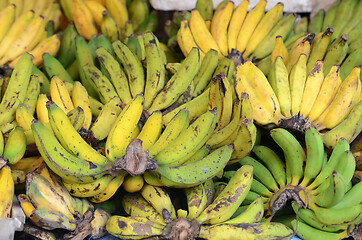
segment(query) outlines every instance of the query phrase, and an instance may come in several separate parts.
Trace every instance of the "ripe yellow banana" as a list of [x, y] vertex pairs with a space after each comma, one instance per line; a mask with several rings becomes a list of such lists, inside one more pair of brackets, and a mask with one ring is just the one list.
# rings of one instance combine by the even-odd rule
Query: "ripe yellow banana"
[[111, 198], [116, 192], [122, 184], [124, 180], [125, 174], [124, 175], [120, 175], [113, 178], [104, 190], [98, 194], [97, 194], [93, 196], [89, 199], [91, 202], [98, 203], [104, 202]]
[[155, 111], [148, 117], [145, 123], [137, 137], [138, 139], [142, 140], [142, 150], [145, 151], [149, 150], [150, 147], [158, 140], [162, 130], [162, 115], [161, 111]]
[[92, 122], [92, 111], [91, 113], [89, 98], [88, 93], [83, 85], [78, 81], [77, 81], [73, 83], [73, 88], [71, 93], [71, 97], [73, 105], [75, 108], [79, 106], [83, 109], [85, 115], [85, 119], [82, 126], [84, 129], [88, 130]]
[[107, 10], [104, 5], [102, 5], [99, 1], [93, 0], [87, 0], [84, 2], [87, 7], [91, 13], [93, 17], [95, 23], [98, 29], [100, 29], [101, 28], [102, 16], [103, 18], [102, 13]]
[[[180, 27], [177, 33], [177, 42], [184, 56], [187, 56], [193, 47], [198, 47], [192, 34], [190, 29], [188, 20], [184, 19], [182, 19], [180, 23]], [[202, 49], [200, 49], [200, 53], [202, 57], [204, 54]]]
[[202, 52], [206, 53], [211, 49], [217, 50], [219, 54], [219, 56], [223, 56], [222, 55], [216, 42], [207, 27], [204, 20], [197, 9], [193, 9], [192, 11], [191, 9], [191, 15], [189, 21], [189, 25], [192, 35], [193, 36], [196, 43], [198, 45]]
[[64, 181], [63, 182], [64, 185], [72, 196], [77, 197], [92, 197], [103, 192], [114, 177], [109, 175], [106, 175], [92, 182], [88, 183], [68, 183]]
[[3, 166], [0, 170], [0, 180], [1, 184], [0, 191], [1, 195], [0, 196], [0, 218], [10, 218], [11, 216], [11, 212], [14, 195], [14, 182], [11, 173], [11, 168], [8, 166]]
[[234, 8], [234, 2], [230, 1], [228, 1], [225, 5], [219, 8], [215, 11], [211, 20], [210, 32], [212, 36], [217, 44], [219, 48], [221, 53], [225, 56], [229, 55], [228, 54], [228, 38], [227, 40], [228, 34], [228, 28]]
[[304, 89], [307, 77], [307, 55], [305, 54], [301, 54], [298, 60], [292, 68], [289, 74], [290, 93], [291, 97], [291, 115], [294, 116], [299, 114], [302, 102]]
[[263, 16], [260, 21], [255, 28], [250, 37], [245, 48], [245, 52], [243, 53], [243, 57], [246, 58], [252, 54], [256, 48], [257, 46], [263, 39], [271, 30], [278, 21], [282, 18], [283, 12], [284, 4], [280, 2], [279, 2]]
[[0, 41], [1, 41], [11, 27], [16, 18], [15, 17], [15, 11], [17, 7], [16, 5], [12, 4], [9, 5], [0, 11], [0, 22], [2, 23], [0, 29]]
[[95, 22], [94, 17], [93, 17], [91, 12], [83, 0], [73, 0], [73, 4], [72, 8], [73, 14], [72, 13], [74, 23], [77, 30], [79, 34], [85, 38], [85, 39], [90, 40], [92, 36], [98, 33]]
[[265, 8], [267, 1], [265, 0], [260, 0], [255, 6], [253, 9], [248, 12], [238, 34], [236, 45], [236, 49], [243, 53], [244, 52], [255, 29], [265, 14]]
[[244, 21], [247, 14], [247, 8], [249, 4], [249, 0], [243, 0], [234, 10], [231, 17], [227, 32], [228, 50], [229, 54], [232, 50], [232, 49], [236, 49], [236, 44], [238, 35], [240, 31], [240, 29]]
[[273, 64], [277, 56], [281, 56], [283, 60], [284, 64], [287, 64], [288, 58], [288, 51], [283, 41], [283, 37], [279, 35], [275, 37], [275, 43], [274, 48], [271, 54], [271, 64]]

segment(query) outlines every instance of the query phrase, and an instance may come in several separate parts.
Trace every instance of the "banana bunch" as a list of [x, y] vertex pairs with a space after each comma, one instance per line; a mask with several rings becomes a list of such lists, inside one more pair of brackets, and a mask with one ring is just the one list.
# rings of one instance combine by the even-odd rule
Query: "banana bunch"
[[48, 53], [55, 56], [60, 46], [60, 34], [56, 33], [60, 28], [63, 20], [63, 15], [58, 2], [46, 0], [37, 1], [31, 0], [18, 0], [16, 1], [2, 1], [3, 6], [1, 6], [0, 11], [0, 67], [4, 67], [5, 64], [14, 69], [16, 63], [24, 53], [29, 52], [34, 58], [34, 64], [38, 66], [42, 63], [42, 53]]
[[212, 3], [196, 3], [196, 7], [191, 11], [189, 19], [186, 18], [181, 21], [181, 26], [179, 29], [177, 41], [184, 55], [188, 55], [190, 48], [198, 46], [204, 54], [211, 49], [217, 50], [220, 56], [226, 56], [232, 52], [233, 48], [242, 53], [244, 58], [262, 58], [270, 54], [274, 47], [274, 43], [273, 39], [278, 35], [283, 36], [284, 40], [288, 38], [293, 29], [296, 16], [291, 14], [283, 18], [283, 3], [278, 3], [269, 11], [265, 12], [266, 1], [260, 0], [253, 9], [247, 12], [249, 1], [243, 1], [236, 7], [232, 1], [222, 1], [217, 7], [214, 12], [210, 9], [205, 9], [208, 5], [212, 6]]
[[91, 0], [61, 0], [60, 4], [68, 21], [73, 22], [79, 34], [89, 41], [95, 35], [102, 33], [111, 41], [120, 40], [125, 41], [131, 34], [155, 30], [158, 24], [157, 20], [157, 16], [155, 12], [151, 12], [148, 0], [136, 0], [128, 2], [121, 0], [107, 0], [103, 1]]
[[214, 193], [213, 179], [192, 187], [184, 189], [187, 202], [187, 211], [180, 208], [176, 210], [173, 202], [168, 193], [163, 188], [147, 184], [137, 193], [128, 193], [123, 196], [122, 201], [123, 210], [130, 216], [123, 216], [115, 215], [109, 218], [107, 222], [107, 229], [110, 234], [121, 238], [136, 239], [156, 236], [168, 239], [180, 239], [181, 236], [187, 236], [187, 239], [194, 239], [198, 237], [205, 239], [233, 239], [233, 235], [238, 237], [243, 236], [249, 239], [267, 238], [286, 237], [292, 234], [292, 230], [278, 223], [260, 223], [264, 210], [264, 204], [260, 197], [246, 208], [239, 209], [240, 204], [243, 202], [249, 191], [253, 180], [253, 166], [246, 165], [239, 168], [223, 190], [217, 194]]
[[107, 233], [104, 231], [106, 222], [111, 215], [101, 208], [94, 209], [94, 206], [88, 202], [87, 198], [73, 198], [69, 193], [58, 177], [44, 165], [43, 167], [33, 172], [27, 174], [26, 179], [26, 189], [25, 193], [21, 193], [17, 197], [26, 216], [33, 224], [47, 230], [62, 229], [67, 230], [62, 239], [68, 239], [79, 238], [83, 239], [90, 234], [94, 234], [98, 237], [102, 237]]
[[[304, 239], [316, 239], [315, 233], [319, 232], [318, 236], [325, 236], [332, 239], [339, 239], [346, 238], [361, 220], [361, 197], [360, 184], [353, 185], [351, 181], [356, 167], [356, 163], [347, 140], [341, 137], [329, 156], [325, 150], [321, 134], [314, 128], [307, 129], [305, 133], [305, 148], [293, 134], [282, 128], [275, 128], [270, 131], [271, 137], [282, 151], [282, 156], [271, 148], [263, 145], [255, 146], [252, 151], [253, 155], [242, 158], [239, 162], [242, 166], [253, 165], [253, 180], [245, 200], [241, 203], [242, 207], [250, 207], [253, 201], [260, 200], [265, 212], [263, 217], [266, 221], [270, 222], [277, 212], [281, 210], [290, 199], [294, 200], [292, 207], [295, 212], [303, 222], [292, 221], [289, 225]], [[223, 177], [231, 181], [232, 177], [236, 172], [232, 170], [224, 171]]]
[[286, 65], [281, 56], [277, 56], [269, 73], [266, 75], [250, 61], [246, 61], [236, 68], [236, 77], [235, 90], [240, 97], [241, 92], [246, 92], [251, 96], [251, 100], [253, 107], [253, 117], [257, 124], [264, 125], [272, 124], [288, 128], [292, 128], [303, 131], [311, 125], [324, 132], [324, 141], [328, 148], [333, 148], [340, 137], [343, 137], [351, 142], [356, 138], [361, 131], [361, 123], [360, 100], [361, 92], [360, 67], [354, 67], [343, 82], [340, 75], [340, 67], [337, 65], [333, 65], [327, 75], [324, 77], [324, 62], [320, 60], [316, 61], [311, 71], [307, 75], [307, 58], [305, 54], [301, 54], [289, 73]]

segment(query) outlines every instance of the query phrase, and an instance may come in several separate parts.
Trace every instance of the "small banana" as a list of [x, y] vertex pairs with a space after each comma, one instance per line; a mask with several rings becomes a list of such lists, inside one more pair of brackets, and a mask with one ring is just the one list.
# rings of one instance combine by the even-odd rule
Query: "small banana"
[[11, 216], [11, 211], [13, 202], [14, 192], [14, 182], [11, 173], [11, 168], [7, 166], [3, 166], [0, 170], [0, 179], [1, 183], [0, 192], [1, 193], [0, 200], [1, 205], [0, 210], [0, 218], [10, 218]]

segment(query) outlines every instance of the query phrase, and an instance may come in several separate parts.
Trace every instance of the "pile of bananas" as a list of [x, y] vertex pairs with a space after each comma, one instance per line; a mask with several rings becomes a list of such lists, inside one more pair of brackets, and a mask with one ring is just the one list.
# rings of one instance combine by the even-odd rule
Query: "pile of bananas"
[[60, 45], [60, 35], [56, 33], [60, 28], [63, 20], [62, 13], [59, 3], [55, 1], [45, 0], [39, 1], [17, 0], [3, 0], [0, 4], [0, 67], [2, 67], [6, 64], [13, 68], [21, 56], [26, 52], [28, 52], [34, 56], [34, 64], [38, 66], [42, 63], [42, 54], [46, 52], [52, 55], [56, 54]]
[[[134, 239], [148, 238], [167, 239], [287, 239], [297, 234], [304, 239], [339, 239], [358, 236], [361, 225], [361, 141], [362, 119], [361, 60], [357, 26], [358, 10], [353, 11], [353, 17], [336, 26], [329, 14], [346, 16], [346, 9], [361, 9], [360, 0], [340, 0], [321, 18], [321, 12], [307, 22], [303, 17], [298, 23], [296, 14], [283, 15], [283, 4], [279, 3], [265, 13], [266, 0], [260, 0], [254, 9], [247, 13], [248, 1], [242, 1], [238, 7], [232, 1], [224, 1], [213, 11], [211, 3], [199, 0], [194, 10], [175, 13], [164, 28], [169, 38], [166, 44], [156, 36], [157, 16], [146, 0], [62, 0], [49, 3], [43, 0], [41, 14], [54, 10], [43, 24], [42, 36], [53, 46], [43, 44], [40, 38], [35, 46], [43, 46], [36, 51], [22, 45], [15, 59], [0, 57], [3, 67], [0, 82], [0, 193], [0, 218], [10, 218], [13, 201], [15, 195], [28, 219], [23, 232], [41, 239], [73, 239], [100, 238], [109, 233], [119, 238]], [[19, 26], [15, 19], [17, 6], [30, 10], [33, 1], [19, 1], [4, 4], [0, 19], [14, 18], [0, 41], [0, 54], [3, 41], [18, 42], [11, 29]], [[34, 32], [32, 20], [24, 21], [16, 34]], [[35, 19], [37, 11], [27, 10]]]
[[93, 35], [96, 35], [101, 32], [102, 33], [113, 42], [118, 39], [123, 40], [132, 34], [135, 33], [150, 31], [155, 31], [158, 25], [158, 21], [156, 13], [150, 11], [149, 0], [132, 0], [134, 1], [118, 0], [60, 0], [61, 6], [68, 21], [73, 21], [79, 34], [89, 41]]

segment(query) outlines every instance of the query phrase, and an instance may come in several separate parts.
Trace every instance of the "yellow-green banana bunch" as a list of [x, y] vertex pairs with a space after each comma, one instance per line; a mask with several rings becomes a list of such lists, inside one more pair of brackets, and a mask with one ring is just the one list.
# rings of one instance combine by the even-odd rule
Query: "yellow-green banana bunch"
[[286, 41], [292, 30], [296, 17], [292, 14], [283, 18], [283, 3], [278, 3], [270, 10], [265, 12], [266, 1], [260, 0], [253, 9], [247, 12], [249, 1], [243, 1], [236, 7], [232, 1], [222, 1], [212, 14], [206, 13], [208, 10], [201, 9], [201, 2], [198, 8], [191, 10], [190, 18], [181, 20], [181, 26], [178, 33], [177, 41], [184, 55], [188, 55], [190, 48], [198, 46], [203, 54], [212, 49], [218, 51], [220, 56], [226, 56], [231, 53], [233, 49], [237, 50], [242, 53], [244, 58], [262, 58], [270, 54], [274, 46], [274, 41], [270, 41], [280, 34]]
[[3, 1], [4, 3], [8, 2], [8, 5], [4, 6], [0, 11], [0, 65], [2, 68], [6, 64], [13, 68], [14, 68], [16, 63], [23, 54], [28, 52], [34, 56], [34, 64], [38, 66], [42, 63], [41, 57], [43, 53], [47, 52], [54, 56], [57, 52], [60, 45], [60, 35], [56, 33], [60, 27], [63, 20], [62, 13], [59, 3], [55, 1], [44, 0], [38, 1], [31, 0], [27, 1], [20, 0], [16, 1]]
[[[253, 178], [250, 190], [242, 203], [246, 207], [259, 198], [265, 210], [264, 219], [270, 222], [278, 211], [291, 199], [295, 201], [292, 205], [295, 212], [306, 226], [299, 229], [299, 225], [295, 221], [290, 224], [302, 239], [315, 239], [314, 232], [336, 239], [345, 238], [361, 220], [361, 199], [360, 184], [353, 185], [351, 181], [356, 167], [356, 163], [347, 140], [341, 137], [330, 155], [325, 151], [322, 137], [316, 128], [308, 128], [305, 133], [305, 148], [293, 134], [282, 128], [275, 128], [270, 131], [271, 137], [283, 152], [283, 158], [272, 149], [262, 145], [254, 146], [253, 155], [245, 157], [238, 162], [243, 166], [253, 165]], [[224, 177], [229, 178], [236, 172], [230, 170], [224, 172]]]
[[28, 173], [26, 179], [26, 188], [25, 193], [21, 193], [17, 197], [22, 208], [27, 218], [35, 225], [47, 230], [62, 229], [69, 231], [63, 235], [64, 239], [70, 239], [79, 236], [87, 236], [91, 234], [95, 234], [99, 237], [104, 236], [106, 232], [104, 231], [106, 222], [111, 215], [101, 208], [94, 210], [94, 207], [84, 198], [73, 198], [69, 193], [58, 177], [45, 166], [35, 172]]

